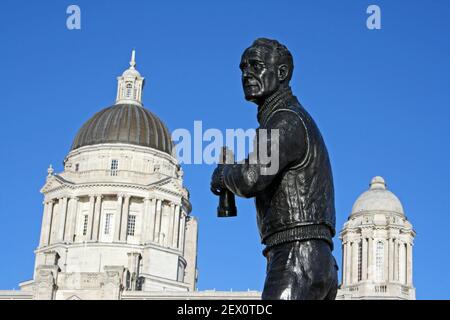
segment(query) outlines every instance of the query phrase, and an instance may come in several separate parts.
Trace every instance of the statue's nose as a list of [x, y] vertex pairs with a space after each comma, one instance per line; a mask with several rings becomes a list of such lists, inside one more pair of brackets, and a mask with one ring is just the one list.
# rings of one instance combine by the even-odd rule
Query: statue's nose
[[242, 73], [243, 79], [247, 80], [248, 79], [250, 78], [249, 73], [247, 68], [243, 69], [242, 68]]
[[253, 79], [247, 72], [243, 72], [242, 77], [244, 83], [248, 83]]

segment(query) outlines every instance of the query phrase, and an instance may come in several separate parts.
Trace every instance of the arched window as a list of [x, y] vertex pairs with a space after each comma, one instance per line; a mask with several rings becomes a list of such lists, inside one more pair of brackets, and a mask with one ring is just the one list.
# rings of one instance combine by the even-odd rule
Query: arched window
[[132, 96], [132, 87], [133, 87], [131, 83], [128, 82], [126, 85], [126, 98], [131, 98]]
[[383, 281], [384, 279], [384, 244], [382, 241], [378, 241], [376, 247], [376, 258], [375, 256], [376, 262], [376, 280], [379, 281]]

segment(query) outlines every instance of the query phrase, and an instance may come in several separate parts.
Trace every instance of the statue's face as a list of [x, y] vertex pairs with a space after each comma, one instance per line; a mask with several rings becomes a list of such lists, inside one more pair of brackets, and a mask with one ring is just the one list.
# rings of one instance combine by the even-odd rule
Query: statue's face
[[277, 91], [280, 86], [280, 82], [278, 76], [278, 68], [275, 57], [270, 53], [257, 47], [251, 47], [245, 51], [241, 59], [240, 68], [242, 72], [242, 84], [246, 100], [256, 102], [260, 102], [262, 101]]

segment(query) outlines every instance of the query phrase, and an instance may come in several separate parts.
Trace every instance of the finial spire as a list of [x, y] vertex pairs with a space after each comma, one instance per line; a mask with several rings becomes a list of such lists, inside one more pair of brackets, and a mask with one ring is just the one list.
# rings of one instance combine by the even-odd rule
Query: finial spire
[[380, 176], [377, 176], [373, 178], [370, 184], [370, 190], [385, 190], [386, 188], [386, 184], [384, 179]]
[[133, 104], [137, 105], [142, 106], [142, 92], [144, 84], [144, 78], [140, 74], [135, 68], [136, 64], [136, 54], [133, 48], [131, 56], [130, 67], [123, 72], [122, 76], [118, 77], [118, 88], [117, 93], [116, 104]]
[[49, 177], [53, 175], [54, 171], [53, 166], [52, 168], [52, 164], [50, 164], [48, 169], [47, 170], [48, 175]]
[[132, 55], [130, 63], [131, 68], [134, 69], [136, 65], [135, 56], [135, 51], [133, 48], [132, 53]]

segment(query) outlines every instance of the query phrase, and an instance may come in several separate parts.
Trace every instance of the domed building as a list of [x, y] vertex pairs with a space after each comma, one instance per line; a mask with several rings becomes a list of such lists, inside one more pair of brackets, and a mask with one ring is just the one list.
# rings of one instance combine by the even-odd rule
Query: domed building
[[49, 167], [47, 181], [41, 191], [44, 196], [44, 209], [39, 247], [35, 250], [36, 260], [33, 280], [20, 285], [24, 291], [32, 291], [35, 299], [67, 299], [73, 297], [81, 299], [117, 299], [125, 292], [176, 291], [187, 292], [196, 290], [197, 272], [197, 223], [195, 218], [190, 216], [191, 208], [188, 191], [183, 187], [183, 173], [176, 159], [172, 154], [173, 147], [169, 131], [161, 120], [142, 105], [144, 79], [136, 69], [134, 50], [130, 66], [119, 78], [116, 103], [92, 116], [81, 128], [74, 139], [70, 152], [64, 160], [64, 171], [57, 174]]
[[415, 289], [413, 285], [412, 254], [413, 242], [415, 235], [415, 231], [405, 215], [403, 207], [399, 199], [387, 189], [385, 181], [382, 177], [377, 176], [371, 181], [369, 190], [360, 195], [354, 204], [351, 213], [340, 234], [342, 245], [343, 260], [342, 267], [342, 283], [338, 295], [338, 299], [415, 299]]

